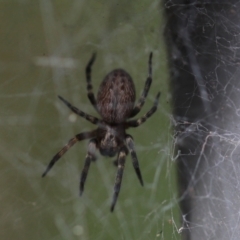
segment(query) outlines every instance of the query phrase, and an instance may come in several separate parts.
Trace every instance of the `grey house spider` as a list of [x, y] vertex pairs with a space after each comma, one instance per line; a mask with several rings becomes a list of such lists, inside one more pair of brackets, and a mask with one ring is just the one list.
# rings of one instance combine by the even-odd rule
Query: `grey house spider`
[[131, 77], [124, 69], [116, 69], [110, 72], [104, 79], [101, 84], [98, 92], [97, 99], [92, 91], [91, 74], [91, 68], [96, 58], [96, 54], [93, 54], [86, 67], [86, 74], [88, 97], [93, 106], [102, 118], [101, 120], [93, 116], [86, 114], [72, 105], [62, 97], [58, 96], [60, 100], [76, 114], [84, 118], [97, 126], [95, 130], [78, 134], [74, 137], [53, 157], [42, 176], [43, 178], [47, 174], [56, 162], [77, 142], [87, 139], [91, 139], [88, 145], [88, 149], [80, 179], [80, 195], [82, 195], [89, 168], [92, 161], [96, 161], [96, 154], [97, 148], [103, 156], [114, 157], [117, 153], [117, 159], [115, 163], [117, 166], [117, 173], [115, 181], [113, 198], [111, 206], [111, 210], [113, 212], [120, 190], [126, 157], [130, 151], [133, 166], [141, 185], [143, 186], [143, 181], [136, 153], [134, 147], [134, 142], [132, 136], [126, 133], [125, 130], [131, 127], [137, 127], [143, 123], [156, 111], [160, 95], [159, 91], [152, 107], [143, 117], [135, 120], [127, 120], [138, 114], [145, 102], [145, 100], [152, 82], [152, 54], [150, 52], [148, 64], [148, 76], [146, 80], [144, 89], [141, 96], [136, 105], [134, 104], [135, 100], [135, 87]]

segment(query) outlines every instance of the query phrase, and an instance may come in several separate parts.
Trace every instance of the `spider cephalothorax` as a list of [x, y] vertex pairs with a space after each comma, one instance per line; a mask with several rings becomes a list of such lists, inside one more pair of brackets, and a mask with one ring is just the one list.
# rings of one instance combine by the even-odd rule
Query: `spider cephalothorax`
[[132, 79], [128, 73], [122, 69], [116, 69], [111, 72], [105, 77], [100, 86], [96, 100], [92, 91], [91, 76], [91, 67], [95, 59], [96, 55], [94, 54], [87, 65], [86, 70], [88, 97], [91, 103], [101, 116], [101, 120], [85, 113], [73, 106], [63, 98], [59, 96], [60, 100], [64, 102], [73, 112], [80, 116], [97, 125], [97, 129], [89, 132], [85, 132], [78, 134], [67, 143], [52, 159], [42, 176], [44, 177], [53, 166], [68, 149], [73, 146], [76, 142], [87, 139], [91, 139], [88, 146], [88, 150], [80, 180], [80, 195], [82, 194], [89, 167], [91, 162], [96, 160], [96, 150], [99, 149], [100, 153], [105, 156], [114, 157], [117, 153], [117, 159], [115, 162], [118, 168], [115, 182], [113, 199], [111, 207], [111, 211], [113, 211], [115, 206], [120, 189], [126, 156], [130, 152], [132, 159], [133, 166], [140, 182], [143, 186], [143, 182], [136, 153], [134, 148], [134, 144], [132, 136], [127, 134], [125, 130], [130, 127], [136, 127], [144, 122], [156, 111], [160, 95], [160, 91], [157, 95], [152, 108], [142, 117], [136, 120], [127, 120], [138, 114], [145, 102], [152, 80], [152, 70], [151, 65], [152, 53], [150, 53], [148, 65], [149, 65], [148, 75], [143, 92], [136, 105], [134, 105], [135, 101], [135, 88]]
[[103, 156], [107, 156], [112, 157], [116, 155], [118, 153], [119, 149], [123, 143], [125, 135], [125, 130], [122, 125], [111, 126], [105, 125], [107, 126], [102, 125], [97, 131], [98, 131], [97, 136], [97, 148], [98, 146], [100, 152]]

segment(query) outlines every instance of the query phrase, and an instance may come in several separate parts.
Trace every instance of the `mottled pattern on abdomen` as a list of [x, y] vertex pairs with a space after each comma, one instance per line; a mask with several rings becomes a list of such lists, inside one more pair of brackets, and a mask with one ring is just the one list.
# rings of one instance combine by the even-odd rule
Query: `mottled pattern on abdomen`
[[97, 97], [97, 106], [100, 114], [105, 121], [111, 123], [121, 123], [125, 121], [130, 115], [134, 105], [135, 99], [135, 88], [132, 79], [129, 74], [125, 71], [121, 69], [116, 69], [109, 73], [104, 79], [100, 86]]

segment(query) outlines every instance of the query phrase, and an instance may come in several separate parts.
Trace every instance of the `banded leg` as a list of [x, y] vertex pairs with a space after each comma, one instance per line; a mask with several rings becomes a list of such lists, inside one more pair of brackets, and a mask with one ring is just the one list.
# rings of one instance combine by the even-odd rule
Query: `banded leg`
[[90, 115], [85, 113], [69, 103], [69, 102], [62, 97], [60, 96], [58, 96], [61, 101], [63, 101], [64, 104], [68, 107], [76, 114], [84, 118], [94, 124], [98, 124], [99, 120], [99, 119]]
[[49, 163], [45, 171], [42, 175], [42, 177], [46, 176], [46, 175], [51, 169], [54, 165], [69, 149], [71, 147], [77, 142], [80, 141], [94, 137], [96, 135], [96, 131], [91, 131], [93, 132], [85, 132], [78, 134], [73, 138], [69, 140], [67, 144], [55, 155]]
[[127, 134], [126, 139], [127, 146], [130, 152], [132, 159], [132, 163], [138, 178], [142, 186], [144, 185], [143, 182], [143, 181], [140, 169], [138, 160], [134, 147], [134, 142], [132, 136], [128, 135]]
[[144, 89], [140, 98], [138, 101], [138, 102], [134, 107], [130, 116], [130, 118], [136, 116], [139, 112], [143, 106], [145, 102], [145, 100], [147, 96], [148, 92], [152, 82], [152, 51], [149, 56], [148, 67], [148, 76], [145, 83]]
[[160, 92], [159, 92], [156, 97], [154, 103], [153, 107], [142, 117], [138, 119], [134, 120], [131, 120], [126, 123], [127, 126], [125, 127], [136, 127], [140, 125], [146, 121], [146, 120], [154, 114], [157, 109], [158, 104], [160, 95]]
[[86, 71], [85, 69], [86, 74], [87, 86], [88, 97], [91, 103], [97, 111], [98, 111], [95, 97], [93, 92], [92, 91], [93, 89], [91, 81], [91, 68], [94, 62], [96, 57], [96, 53], [93, 53], [93, 54], [86, 67]]
[[91, 139], [88, 145], [88, 151], [85, 159], [85, 163], [81, 174], [80, 181], [80, 196], [81, 196], [84, 190], [84, 186], [87, 176], [88, 172], [91, 162], [96, 160], [95, 152], [97, 147], [96, 148], [97, 143], [95, 139]]
[[114, 193], [112, 202], [111, 207], [111, 212], [113, 212], [115, 205], [117, 201], [121, 186], [122, 178], [124, 170], [126, 156], [128, 151], [126, 147], [124, 145], [119, 152], [118, 157], [118, 168], [116, 177], [115, 182], [114, 189]]

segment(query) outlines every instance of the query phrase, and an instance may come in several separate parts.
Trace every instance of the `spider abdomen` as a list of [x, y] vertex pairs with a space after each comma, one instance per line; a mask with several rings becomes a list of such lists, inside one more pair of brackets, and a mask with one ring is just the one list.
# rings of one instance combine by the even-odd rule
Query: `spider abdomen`
[[135, 87], [131, 77], [127, 72], [122, 69], [115, 69], [106, 76], [102, 82], [99, 89], [97, 97], [97, 106], [98, 110], [104, 121], [112, 123], [121, 123], [125, 121], [130, 115], [134, 105], [135, 99]]

